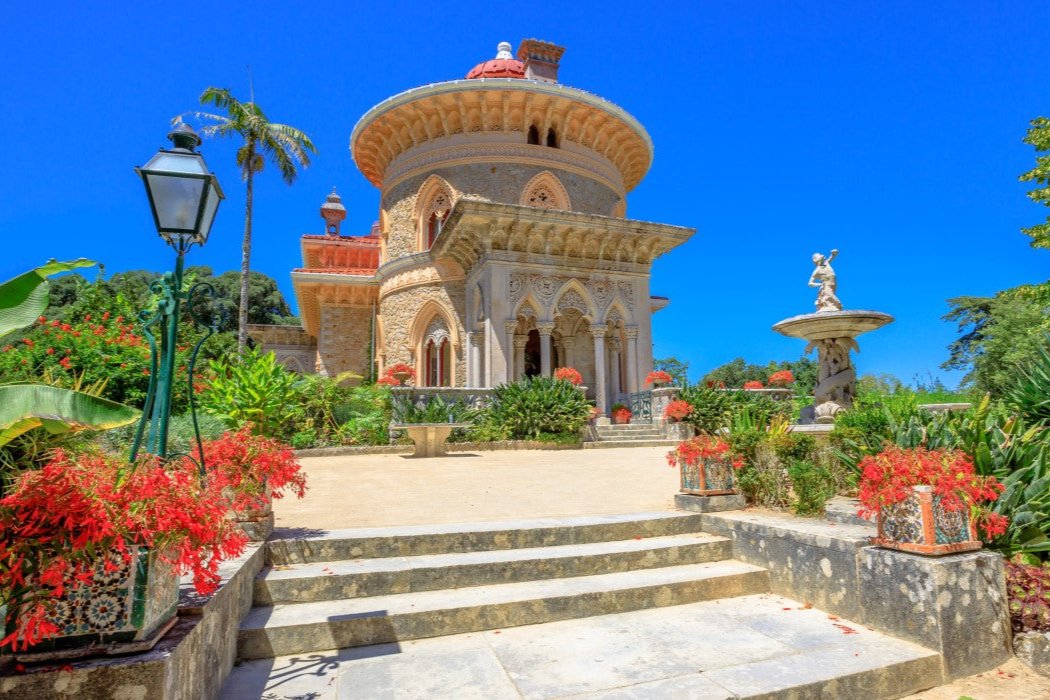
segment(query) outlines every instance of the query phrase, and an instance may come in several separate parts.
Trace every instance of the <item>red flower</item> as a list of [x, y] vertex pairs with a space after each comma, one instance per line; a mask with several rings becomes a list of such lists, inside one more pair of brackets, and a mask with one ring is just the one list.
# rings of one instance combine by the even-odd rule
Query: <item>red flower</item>
[[34, 343], [31, 339], [27, 338], [23, 338], [23, 342], [26, 346], [30, 347], [34, 347]]
[[657, 383], [668, 384], [673, 381], [673, 377], [668, 372], [660, 370], [653, 370], [645, 377], [645, 384], [649, 385]]
[[47, 323], [47, 317], [42, 315], [38, 317], [38, 323], [43, 324]]
[[108, 310], [103, 313], [101, 318], [104, 321], [108, 320], [110, 316], [110, 312]]
[[681, 443], [673, 450], [667, 454], [667, 459], [670, 466], [695, 466], [706, 460], [729, 460], [734, 467], [738, 469], [743, 467], [743, 461], [739, 456], [732, 454], [728, 443], [720, 438], [709, 435], [700, 435]]
[[680, 421], [687, 417], [693, 410], [693, 406], [684, 400], [678, 399], [670, 402], [665, 408], [664, 413], [665, 418], [675, 421]]
[[770, 375], [768, 382], [770, 386], [777, 387], [787, 386], [795, 381], [793, 374], [790, 370], [781, 370]]
[[556, 369], [553, 376], [556, 379], [567, 381], [572, 384], [577, 386], [582, 385], [583, 381], [581, 373], [572, 367], [561, 367]]
[[52, 347], [48, 347], [50, 348], [47, 348], [46, 353], [48, 355], [54, 355], [55, 351], [56, 350]]
[[376, 380], [376, 385], [393, 386], [399, 386], [400, 382], [395, 378], [391, 376], [383, 376]]
[[68, 369], [70, 368], [71, 364], [69, 356], [63, 356], [59, 361], [59, 363], [63, 368]]
[[743, 389], [748, 390], [764, 389], [763, 384], [759, 381], [752, 380], [747, 382], [743, 384]]
[[86, 322], [89, 322], [91, 319], [92, 318], [91, 314], [86, 314], [84, 318], [85, 323]]

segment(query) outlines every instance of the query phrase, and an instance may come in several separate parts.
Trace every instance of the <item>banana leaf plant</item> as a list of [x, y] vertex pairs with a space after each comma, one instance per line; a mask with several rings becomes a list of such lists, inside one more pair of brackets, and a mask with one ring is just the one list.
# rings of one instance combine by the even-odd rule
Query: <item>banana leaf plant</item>
[[[4, 445], [20, 435], [34, 428], [41, 427], [53, 434], [82, 430], [102, 430], [129, 424], [138, 419], [140, 412], [135, 409], [86, 392], [46, 385], [21, 383], [0, 384], [0, 446]], [[49, 296], [48, 276], [97, 264], [82, 258], [66, 262], [51, 261], [40, 267], [0, 284], [0, 339], [19, 329], [31, 325], [47, 308]]]

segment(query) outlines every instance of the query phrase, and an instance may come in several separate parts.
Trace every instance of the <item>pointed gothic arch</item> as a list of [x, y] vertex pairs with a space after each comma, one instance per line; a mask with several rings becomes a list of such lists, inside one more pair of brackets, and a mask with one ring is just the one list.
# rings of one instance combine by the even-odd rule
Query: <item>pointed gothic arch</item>
[[525, 186], [519, 203], [523, 206], [571, 211], [571, 204], [568, 193], [558, 178], [549, 171], [543, 171], [532, 178]]
[[411, 346], [414, 350], [417, 382], [425, 386], [457, 386], [457, 380], [455, 371], [458, 354], [461, 346], [455, 314], [435, 300], [428, 300], [421, 306], [414, 319], [410, 328], [409, 337]]
[[552, 299], [551, 316], [555, 317], [562, 311], [569, 308], [577, 309], [583, 317], [590, 319], [597, 319], [597, 307], [591, 294], [577, 279], [570, 279], [555, 294]]
[[615, 325], [619, 321], [624, 325], [629, 325], [632, 321], [632, 315], [625, 304], [617, 296], [609, 305], [604, 314], [602, 323]]
[[450, 212], [455, 200], [453, 190], [446, 180], [436, 175], [432, 175], [424, 181], [419, 190], [416, 199], [415, 216], [417, 235], [417, 249], [422, 252], [430, 249], [439, 234]]

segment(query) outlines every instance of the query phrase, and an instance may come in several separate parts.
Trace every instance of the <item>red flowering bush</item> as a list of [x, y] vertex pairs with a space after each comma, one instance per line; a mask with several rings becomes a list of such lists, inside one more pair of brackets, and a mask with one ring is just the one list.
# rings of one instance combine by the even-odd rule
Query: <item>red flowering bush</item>
[[268, 495], [274, 498], [282, 498], [287, 490], [301, 498], [306, 494], [306, 478], [290, 447], [270, 438], [252, 434], [252, 427], [249, 423], [236, 432], [227, 432], [217, 439], [203, 443], [205, 465], [208, 472], [209, 485], [226, 492], [230, 508], [237, 513], [246, 513], [264, 508], [268, 501]]
[[582, 385], [583, 381], [581, 373], [572, 367], [560, 367], [554, 371], [554, 378], [557, 379], [567, 381], [572, 384], [578, 386]]
[[[47, 374], [56, 385], [70, 388], [79, 378], [85, 386], [103, 384], [101, 396], [120, 403], [141, 407], [147, 393], [150, 376], [149, 346], [138, 321], [105, 312], [99, 315], [86, 314], [83, 319], [67, 322], [41, 316], [21, 340], [0, 346], [0, 376], [15, 381], [36, 381]], [[176, 349], [176, 369], [181, 379], [173, 384], [173, 411], [177, 414], [185, 410], [188, 400], [188, 384], [182, 379], [194, 344], [199, 335], [188, 323], [179, 329], [182, 336]]]
[[400, 382], [395, 378], [391, 376], [382, 376], [374, 382], [378, 385], [387, 386], [399, 386]]
[[989, 539], [1005, 533], [1009, 521], [1005, 516], [992, 512], [980, 504], [995, 501], [1005, 488], [994, 476], [980, 476], [976, 474], [971, 457], [959, 451], [890, 447], [877, 454], [865, 457], [859, 464], [861, 475], [858, 487], [858, 497], [861, 503], [860, 514], [864, 517], [870, 517], [886, 506], [904, 501], [912, 495], [914, 486], [930, 485], [946, 510], [956, 511], [968, 508], [977, 525]]
[[653, 370], [645, 378], [645, 385], [662, 384], [669, 384], [673, 381], [673, 377], [668, 372], [661, 370]]
[[[90, 584], [101, 553], [116, 552], [130, 562], [130, 545], [147, 546], [180, 573], [192, 573], [196, 589], [203, 594], [213, 591], [219, 583], [218, 564], [223, 560], [243, 553], [247, 538], [226, 515], [229, 505], [215, 481], [201, 482], [195, 465], [187, 459], [164, 464], [150, 457], [132, 466], [120, 458], [100, 455], [71, 456], [58, 449], [51, 461], [40, 469], [22, 472], [0, 503], [0, 603], [8, 606], [8, 618], [16, 618], [16, 630], [0, 641], [0, 647], [27, 648], [60, 632], [46, 617], [72, 580], [74, 588]], [[104, 565], [107, 572], [118, 565], [106, 559]]]
[[754, 390], [761, 389], [765, 388], [761, 381], [753, 380], [744, 383], [743, 388], [745, 390]]
[[693, 406], [684, 400], [678, 399], [669, 403], [664, 410], [664, 416], [669, 420], [677, 422], [686, 418], [693, 411]]
[[733, 453], [728, 443], [722, 439], [711, 435], [700, 435], [681, 443], [666, 455], [670, 466], [696, 466], [706, 459], [728, 460], [734, 468], [739, 469], [744, 465], [743, 458]]
[[770, 374], [768, 381], [769, 386], [774, 387], [785, 387], [791, 384], [796, 380], [790, 370], [781, 370]]
[[628, 408], [619, 408], [612, 411], [612, 418], [615, 423], [624, 424], [629, 423], [633, 414]]

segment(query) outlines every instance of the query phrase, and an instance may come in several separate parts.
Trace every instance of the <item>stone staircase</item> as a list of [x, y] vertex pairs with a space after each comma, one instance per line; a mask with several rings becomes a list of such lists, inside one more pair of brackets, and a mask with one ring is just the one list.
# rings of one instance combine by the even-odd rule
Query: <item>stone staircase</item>
[[[677, 650], [692, 670], [676, 685], [676, 678], [663, 679], [659, 697], [695, 696], [700, 671], [717, 694], [702, 697], [820, 697], [839, 691], [860, 692], [865, 697], [895, 697], [939, 683], [939, 654], [858, 626], [846, 636], [834, 627], [847, 622], [771, 593], [768, 570], [732, 559], [732, 540], [701, 531], [701, 514], [665, 512], [456, 525], [342, 530], [268, 542], [269, 563], [254, 581], [254, 606], [240, 625], [237, 653], [249, 673], [251, 661], [341, 649], [362, 648], [347, 658], [401, 666], [367, 673], [368, 666], [354, 666], [358, 693], [377, 679], [401, 672], [418, 683], [428, 645], [492, 629], [508, 645], [519, 628], [534, 639], [567, 634], [567, 645], [581, 633], [574, 626], [608, 618], [620, 626], [620, 641], [598, 634], [605, 644], [634, 645], [625, 635], [647, 631], [661, 644], [679, 635], [700, 652]], [[429, 677], [426, 697], [456, 697], [458, 692]], [[509, 681], [527, 683], [532, 661], [517, 675], [511, 668]], [[551, 659], [556, 665], [572, 655], [559, 645]], [[377, 686], [361, 697], [384, 697], [387, 692]], [[650, 668], [641, 660], [626, 665], [632, 668]], [[705, 645], [719, 662], [703, 658]], [[726, 648], [741, 648], [735, 661]], [[513, 665], [513, 651], [508, 651], [507, 668]], [[413, 644], [423, 655], [414, 661]]]
[[599, 426], [595, 427], [596, 440], [583, 443], [583, 448], [592, 449], [626, 447], [675, 446], [680, 441], [668, 440], [663, 428], [649, 423], [632, 423], [630, 424]]

